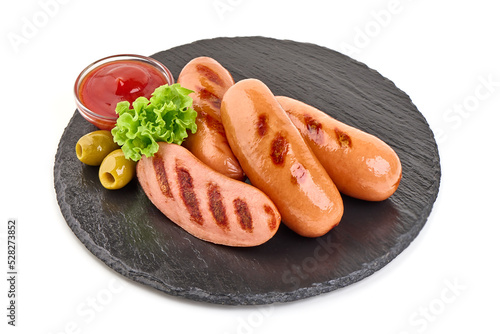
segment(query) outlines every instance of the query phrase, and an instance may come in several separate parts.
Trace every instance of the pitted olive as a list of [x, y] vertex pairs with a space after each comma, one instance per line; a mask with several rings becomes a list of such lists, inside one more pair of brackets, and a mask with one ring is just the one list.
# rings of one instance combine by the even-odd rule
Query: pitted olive
[[120, 189], [130, 182], [135, 175], [136, 169], [136, 162], [125, 158], [122, 148], [115, 150], [105, 157], [101, 164], [99, 171], [99, 178], [102, 185], [107, 189]]
[[103, 130], [99, 130], [87, 134], [81, 137], [78, 141], [76, 145], [76, 154], [78, 159], [82, 162], [88, 165], [95, 166], [100, 165], [104, 158], [111, 152], [119, 148], [119, 145], [114, 142], [112, 135], [110, 131]]

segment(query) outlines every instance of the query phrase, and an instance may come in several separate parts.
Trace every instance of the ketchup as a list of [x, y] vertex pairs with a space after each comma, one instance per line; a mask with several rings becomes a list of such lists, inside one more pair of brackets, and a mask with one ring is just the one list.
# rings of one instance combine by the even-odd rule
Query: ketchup
[[117, 116], [115, 112], [116, 104], [122, 101], [127, 101], [131, 103], [137, 98], [143, 96], [149, 99], [156, 88], [167, 83], [165, 75], [153, 66], [143, 62], [135, 60], [118, 60], [100, 66], [91, 71], [83, 80], [79, 90], [79, 98], [86, 107], [95, 113], [107, 117], [113, 117]]

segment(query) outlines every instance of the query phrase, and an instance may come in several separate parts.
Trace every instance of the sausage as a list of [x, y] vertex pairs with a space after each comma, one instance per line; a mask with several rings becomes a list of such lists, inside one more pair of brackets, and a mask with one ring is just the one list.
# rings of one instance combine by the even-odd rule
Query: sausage
[[190, 61], [182, 70], [178, 78], [178, 82], [181, 86], [195, 91], [189, 95], [193, 98], [193, 108], [198, 114], [196, 121], [197, 127], [197, 132], [189, 134], [183, 145], [188, 149], [198, 158], [203, 162], [215, 170], [229, 177], [242, 181], [245, 177], [239, 163], [233, 154], [228, 144], [220, 118], [220, 106], [222, 97], [229, 87], [233, 85], [234, 81], [231, 75], [225, 68], [212, 58], [206, 57], [199, 57]]
[[280, 213], [270, 199], [262, 192], [249, 184], [229, 178], [215, 171], [203, 163], [185, 148], [179, 145], [159, 142], [159, 151], [152, 157], [143, 157], [139, 160], [136, 169], [139, 182], [146, 195], [157, 208], [172, 221], [197, 238], [217, 244], [244, 247], [257, 246], [269, 240], [277, 231], [281, 220]]
[[402, 175], [402, 167], [398, 156], [392, 148], [379, 138], [343, 123], [335, 119], [321, 111], [309, 105], [291, 98], [279, 96], [277, 99], [332, 179], [341, 193], [352, 197], [369, 201], [381, 201], [390, 197], [398, 188]]
[[340, 222], [344, 210], [341, 196], [333, 182], [305, 142], [268, 87], [258, 79], [244, 79], [228, 89], [222, 100], [221, 117], [229, 143], [251, 183], [268, 195], [275, 204], [281, 214], [283, 223], [298, 234], [308, 237], [317, 237], [325, 234]]

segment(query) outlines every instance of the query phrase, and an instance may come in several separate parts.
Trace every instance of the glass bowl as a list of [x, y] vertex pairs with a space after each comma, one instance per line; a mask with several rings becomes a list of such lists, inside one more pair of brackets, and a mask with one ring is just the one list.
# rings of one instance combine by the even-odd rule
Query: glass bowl
[[[174, 83], [174, 79], [169, 69], [162, 63], [150, 57], [132, 54], [121, 54], [103, 58], [94, 62], [89, 65], [80, 73], [75, 82], [74, 87], [74, 95], [78, 111], [85, 119], [102, 130], [110, 130], [115, 126], [118, 115], [114, 115], [109, 113], [104, 113], [97, 110], [91, 110], [82, 100], [81, 91], [88, 75], [93, 73], [106, 65], [117, 62], [127, 63], [124, 61], [134, 61], [135, 66], [142, 64], [146, 69], [156, 71], [165, 79], [166, 84], [171, 85]], [[110, 93], [114, 89], [116, 92], [116, 87], [110, 85], [109, 88]], [[115, 106], [109, 106], [114, 110]]]

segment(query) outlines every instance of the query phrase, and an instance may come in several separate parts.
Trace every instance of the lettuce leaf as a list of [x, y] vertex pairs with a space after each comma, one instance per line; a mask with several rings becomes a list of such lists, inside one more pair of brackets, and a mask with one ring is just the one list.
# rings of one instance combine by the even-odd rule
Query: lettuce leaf
[[160, 86], [153, 93], [150, 99], [141, 96], [135, 100], [130, 109], [130, 103], [126, 101], [118, 103], [115, 110], [119, 116], [116, 125], [111, 131], [115, 142], [122, 147], [125, 157], [134, 161], [139, 161], [142, 155], [149, 157], [153, 156], [159, 149], [157, 142], [162, 141], [170, 143], [181, 144], [188, 135], [187, 129], [193, 133], [197, 131], [196, 121], [197, 113], [192, 108], [192, 98], [188, 96], [192, 91], [177, 84]]

